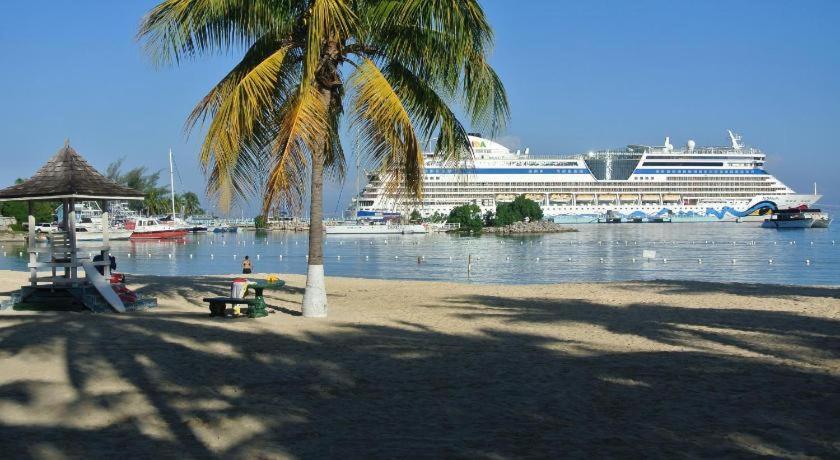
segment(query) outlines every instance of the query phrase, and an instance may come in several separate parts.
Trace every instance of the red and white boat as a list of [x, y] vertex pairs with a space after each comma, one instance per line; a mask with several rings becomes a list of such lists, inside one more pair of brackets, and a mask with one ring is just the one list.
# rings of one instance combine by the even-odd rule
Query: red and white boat
[[126, 230], [132, 231], [130, 239], [164, 239], [183, 238], [188, 233], [187, 229], [161, 224], [158, 220], [151, 218], [137, 218], [139, 219], [127, 221], [125, 225]]

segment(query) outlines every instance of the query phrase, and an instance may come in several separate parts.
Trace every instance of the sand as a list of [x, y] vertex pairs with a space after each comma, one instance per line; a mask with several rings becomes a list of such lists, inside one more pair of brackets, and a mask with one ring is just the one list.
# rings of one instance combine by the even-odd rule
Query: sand
[[[507, 286], [328, 278], [330, 317], [312, 320], [299, 316], [304, 277], [287, 275], [288, 288], [269, 294], [272, 313], [266, 318], [210, 318], [201, 296], [224, 293], [229, 277], [130, 277], [131, 288], [159, 298], [160, 307], [146, 312], [119, 314], [0, 312], [0, 450], [6, 458], [102, 458], [543, 457], [839, 457], [840, 446], [840, 288], [811, 288], [684, 282], [651, 282]], [[24, 282], [25, 273], [0, 272], [0, 291], [8, 293]]]

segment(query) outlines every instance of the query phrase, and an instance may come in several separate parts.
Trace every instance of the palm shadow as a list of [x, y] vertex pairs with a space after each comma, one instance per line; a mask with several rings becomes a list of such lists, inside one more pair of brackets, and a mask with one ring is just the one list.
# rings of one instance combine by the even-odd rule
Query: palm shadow
[[[202, 312], [182, 311], [127, 315], [43, 314], [0, 318], [0, 356], [7, 366], [56, 359], [66, 367], [66, 379], [46, 373], [23, 373], [8, 367], [0, 383], [0, 449], [21, 458], [38, 458], [57, 453], [69, 457], [153, 456], [165, 458], [264, 457], [387, 457], [728, 456], [837, 456], [840, 427], [829, 422], [840, 410], [838, 376], [817, 367], [708, 351], [616, 351], [551, 336], [489, 328], [473, 333], [445, 333], [421, 323], [405, 321], [394, 325], [345, 324], [299, 335], [262, 328], [235, 330], [224, 321], [208, 321]], [[721, 316], [720, 312], [684, 311], [665, 305], [634, 305], [623, 313], [610, 306], [591, 303], [566, 304], [543, 300], [474, 296], [451, 299], [447, 305], [461, 319], [493, 314], [521, 323], [583, 322], [667, 343], [685, 343], [674, 326], [712, 323], [716, 328], [745, 329], [757, 333], [780, 332], [784, 324], [795, 324], [790, 340], [799, 343], [785, 357], [798, 362], [811, 360], [817, 347], [827, 347], [829, 356], [836, 357], [838, 335], [837, 322], [757, 310]]]

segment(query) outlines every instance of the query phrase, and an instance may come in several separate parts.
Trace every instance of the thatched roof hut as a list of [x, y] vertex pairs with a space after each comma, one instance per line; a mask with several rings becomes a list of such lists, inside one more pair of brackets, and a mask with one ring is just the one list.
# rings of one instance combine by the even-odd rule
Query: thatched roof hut
[[[30, 286], [23, 286], [21, 299], [25, 300], [46, 291], [64, 290], [77, 298], [85, 299], [91, 289], [100, 293], [116, 311], [125, 311], [125, 307], [104, 279], [96, 273], [96, 266], [107, 266], [108, 262], [94, 262], [78, 255], [75, 219], [75, 202], [80, 201], [143, 200], [142, 192], [118, 184], [102, 175], [91, 166], [67, 143], [43, 166], [31, 177], [21, 183], [0, 190], [0, 201], [28, 201], [30, 209], [28, 219], [29, 232], [28, 243], [30, 278]], [[51, 234], [47, 261], [38, 261], [39, 250], [36, 246], [35, 221], [32, 209], [32, 201], [62, 201], [62, 232]], [[108, 212], [103, 212], [101, 220], [102, 245], [98, 250], [104, 261], [110, 250], [108, 236], [109, 231]], [[38, 276], [38, 268], [50, 268], [52, 275], [45, 278]], [[79, 267], [85, 267], [86, 280], [78, 279]], [[57, 275], [60, 270], [65, 271], [63, 276]], [[38, 284], [46, 280], [47, 285]]]
[[99, 173], [72, 148], [68, 142], [61, 149], [29, 179], [21, 183], [0, 190], [0, 201], [20, 200], [25, 201], [37, 201], [41, 200], [58, 201], [67, 199], [84, 200], [137, 200], [143, 198], [143, 194], [136, 190], [118, 184]]

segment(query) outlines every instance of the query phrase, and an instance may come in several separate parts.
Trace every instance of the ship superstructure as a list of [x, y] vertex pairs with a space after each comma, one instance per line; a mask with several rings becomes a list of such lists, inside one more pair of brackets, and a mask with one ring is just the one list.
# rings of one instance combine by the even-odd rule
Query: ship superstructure
[[819, 199], [820, 195], [798, 194], [765, 170], [766, 155], [757, 149], [746, 147], [738, 135], [729, 130], [729, 146], [699, 147], [691, 139], [681, 148], [675, 148], [667, 137], [663, 146], [630, 145], [622, 149], [596, 151], [570, 156], [535, 157], [527, 150], [513, 152], [500, 144], [476, 135], [470, 136], [474, 157], [468, 166], [458, 167], [446, 164], [432, 154], [425, 154], [424, 193], [421, 203], [391, 196], [377, 174], [367, 174], [368, 183], [350, 205], [351, 217], [373, 219], [411, 213], [415, 209], [425, 217], [438, 213], [446, 215], [453, 207], [468, 203], [478, 204], [483, 212], [494, 211], [497, 204], [510, 201], [523, 194], [540, 204], [546, 216], [559, 220], [584, 221], [608, 214], [627, 217], [649, 217], [667, 215], [690, 220], [724, 220], [745, 219], [769, 210], [809, 206]]

